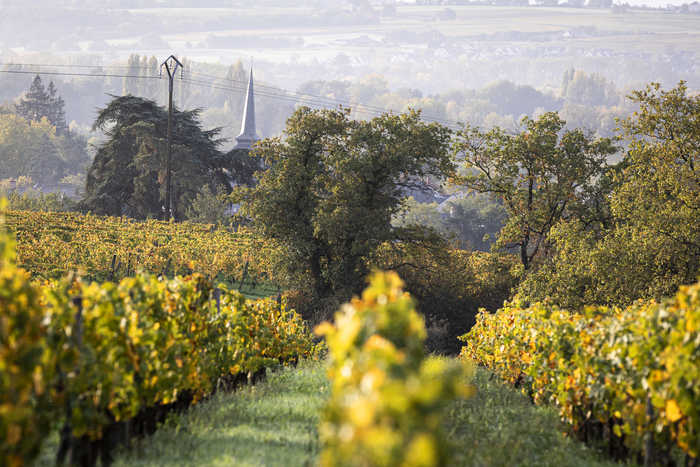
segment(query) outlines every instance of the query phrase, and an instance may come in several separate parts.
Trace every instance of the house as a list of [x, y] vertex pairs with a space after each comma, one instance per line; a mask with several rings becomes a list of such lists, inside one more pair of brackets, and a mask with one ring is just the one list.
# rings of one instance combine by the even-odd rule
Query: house
[[692, 13], [696, 13], [700, 12], [700, 4], [698, 1], [692, 2], [694, 3], [689, 4], [689, 12]]
[[33, 187], [16, 187], [16, 182], [14, 179], [10, 179], [10, 190], [19, 194], [26, 194], [31, 197], [37, 196], [41, 194], [45, 195], [52, 193], [58, 193], [62, 199], [66, 197], [74, 199], [81, 199], [81, 193], [72, 186], [64, 184], [59, 184], [47, 186], [39, 186], [39, 182]]
[[507, 46], [499, 47], [493, 52], [497, 56], [508, 56], [512, 57], [520, 54], [520, 51], [518, 47], [513, 45], [509, 45]]
[[435, 58], [440, 59], [444, 59], [448, 58], [452, 56], [449, 51], [448, 51], [444, 48], [439, 48], [433, 54]]

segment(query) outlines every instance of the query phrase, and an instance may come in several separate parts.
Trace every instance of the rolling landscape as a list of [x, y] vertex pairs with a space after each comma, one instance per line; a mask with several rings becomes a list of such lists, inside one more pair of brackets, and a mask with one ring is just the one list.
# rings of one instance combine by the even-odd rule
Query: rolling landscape
[[480, 1], [250, 0], [0, 0], [0, 466], [403, 466], [699, 466], [700, 455], [700, 3], [642, 4], [597, 0]]

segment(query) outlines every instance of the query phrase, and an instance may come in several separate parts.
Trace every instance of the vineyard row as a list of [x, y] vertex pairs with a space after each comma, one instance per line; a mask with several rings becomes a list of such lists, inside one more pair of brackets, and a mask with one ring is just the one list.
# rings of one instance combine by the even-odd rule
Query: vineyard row
[[25, 465], [38, 455], [42, 441], [55, 426], [55, 420], [65, 419], [58, 457], [59, 463], [71, 453], [73, 463], [93, 466], [99, 453], [104, 465], [109, 464], [112, 448], [129, 442], [129, 431], [152, 430], [167, 410], [183, 408], [237, 382], [242, 374], [254, 374], [264, 368], [312, 355], [315, 350], [309, 333], [301, 317], [274, 299], [247, 301], [238, 293], [215, 287], [199, 273], [170, 280], [150, 274], [137, 274], [118, 283], [84, 283], [79, 280], [32, 281], [27, 273], [15, 266], [12, 239], [0, 232], [0, 398], [0, 465]]
[[155, 274], [187, 275], [199, 273], [214, 281], [220, 274], [233, 281], [242, 279], [246, 263], [249, 265], [247, 273], [252, 281], [274, 281], [273, 273], [274, 247], [256, 238], [245, 228], [236, 229], [197, 224], [152, 221], [138, 222], [131, 219], [66, 213], [15, 211], [4, 211], [5, 226], [17, 239], [17, 265], [31, 272], [34, 278], [59, 279], [74, 270], [79, 270], [90, 280], [101, 282], [121, 279], [139, 271]]
[[524, 309], [519, 303], [512, 303], [494, 314], [480, 312], [475, 327], [461, 339], [466, 342], [461, 355], [493, 370], [505, 380], [519, 387], [537, 403], [557, 405], [561, 417], [583, 441], [605, 443], [611, 456], [619, 460], [634, 459], [645, 464], [675, 465], [672, 459], [674, 449], [678, 448], [686, 454], [686, 465], [697, 466], [700, 453], [700, 289], [700, 284], [682, 288], [675, 297], [660, 302], [638, 303], [624, 310], [590, 307], [582, 314], [572, 314], [545, 301]]

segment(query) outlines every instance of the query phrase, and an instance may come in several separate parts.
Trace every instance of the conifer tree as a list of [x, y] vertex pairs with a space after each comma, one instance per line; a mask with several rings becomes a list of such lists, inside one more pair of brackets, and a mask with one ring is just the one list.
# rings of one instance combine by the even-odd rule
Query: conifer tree
[[20, 99], [20, 104], [15, 105], [17, 113], [28, 122], [33, 121], [41, 121], [42, 117], [46, 117], [52, 125], [56, 127], [56, 133], [59, 137], [67, 128], [64, 109], [65, 103], [61, 96], [56, 97], [57, 91], [52, 81], [49, 82], [48, 89], [44, 88], [40, 75], [36, 75], [24, 99]]
[[19, 116], [23, 117], [26, 121], [40, 121], [42, 117], [47, 116], [50, 106], [50, 96], [44, 87], [40, 76], [36, 75], [24, 99], [20, 99], [20, 104], [14, 105]]
[[[100, 110], [92, 129], [102, 131], [108, 138], [98, 149], [86, 178], [86, 194], [80, 205], [81, 209], [103, 215], [127, 215], [138, 219], [161, 218], [163, 214], [165, 194], [165, 156], [167, 152], [167, 134], [168, 110], [147, 99], [129, 95], [113, 97], [106, 107]], [[227, 192], [231, 191], [231, 179], [240, 180], [236, 175], [238, 152], [223, 153], [219, 148], [224, 140], [219, 138], [220, 128], [203, 131], [199, 118], [200, 110], [184, 111], [174, 108], [173, 117], [172, 164], [172, 197], [174, 205], [173, 217], [180, 220], [203, 185], [208, 184], [215, 186], [222, 185]]]
[[56, 127], [56, 135], [61, 136], [68, 128], [65, 117], [65, 111], [64, 109], [65, 103], [61, 96], [56, 97], [57, 90], [51, 80], [47, 88], [47, 93], [49, 97], [49, 106], [46, 116], [52, 125]]

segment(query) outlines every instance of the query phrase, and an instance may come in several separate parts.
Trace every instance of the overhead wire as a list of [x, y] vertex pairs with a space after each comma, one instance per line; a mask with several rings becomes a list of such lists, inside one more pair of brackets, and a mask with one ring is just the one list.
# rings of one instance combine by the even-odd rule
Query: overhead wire
[[[396, 111], [395, 109], [391, 109], [345, 100], [315, 95], [298, 91], [294, 91], [284, 90], [285, 92], [304, 97], [311, 97], [315, 99], [319, 99], [336, 105], [341, 104], [354, 105], [358, 104], [361, 105], [367, 109], [375, 109], [381, 113], [385, 113], [389, 111]], [[190, 74], [203, 76], [225, 81], [239, 83], [247, 86], [247, 81], [233, 79], [226, 77], [221, 77], [192, 71]], [[448, 125], [458, 125], [458, 122], [452, 121], [431, 116], [425, 115], [424, 118], [429, 120], [434, 121]], [[281, 90], [283, 89], [272, 86], [260, 85], [255, 84], [257, 94], [259, 88], [267, 88], [277, 90]]]
[[[399, 112], [396, 110], [367, 104], [294, 91], [287, 90], [273, 86], [256, 84], [256, 94], [268, 98], [297, 103], [302, 99], [305, 105], [322, 107], [343, 105], [347, 107], [355, 106], [354, 111], [359, 114], [374, 116], [379, 116], [386, 113]], [[86, 73], [58, 71], [18, 70], [5, 69], [9, 66], [56, 68], [131, 69], [127, 66], [111, 66], [75, 65], [4, 63], [0, 63], [3, 68], [0, 73], [13, 74], [41, 74], [53, 76], [74, 76], [102, 78], [160, 79], [161, 76], [100, 73]], [[240, 88], [217, 83], [189, 78], [180, 78], [185, 83], [226, 91], [243, 93], [247, 92], [247, 82], [240, 80], [191, 71], [189, 74], [212, 78], [218, 81], [240, 84]], [[439, 123], [448, 126], [455, 127], [460, 124], [457, 122], [421, 114], [422, 119]]]
[[[395, 110], [376, 107], [358, 103], [353, 109], [355, 113], [373, 116], [378, 116], [390, 112], [396, 112]], [[197, 85], [209, 86], [214, 89], [227, 90], [234, 92], [246, 92], [248, 87], [236, 89], [226, 86], [187, 78], [181, 80], [186, 83], [191, 83]], [[287, 96], [266, 91], [259, 91], [257, 85], [255, 93], [262, 96], [284, 101], [288, 101], [294, 103], [299, 103], [300, 99], [291, 96]], [[323, 107], [330, 105], [340, 105], [336, 102], [332, 102], [324, 101], [321, 96], [307, 95], [313, 98], [302, 101], [304, 105]], [[454, 126], [458, 123], [439, 119], [435, 119], [429, 116], [422, 116], [423, 119], [437, 122], [449, 126]], [[281, 92], [286, 92], [283, 90], [269, 87]]]

